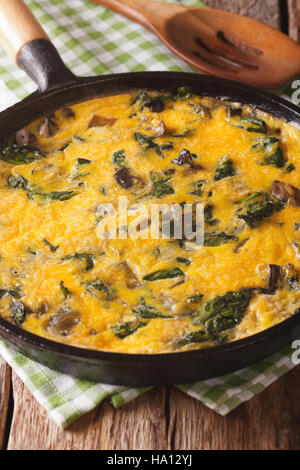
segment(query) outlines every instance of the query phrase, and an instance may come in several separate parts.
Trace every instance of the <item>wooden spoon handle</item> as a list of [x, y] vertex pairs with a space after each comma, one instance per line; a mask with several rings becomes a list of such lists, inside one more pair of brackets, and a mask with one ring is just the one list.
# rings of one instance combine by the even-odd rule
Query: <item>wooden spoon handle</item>
[[16, 61], [19, 53], [22, 47], [29, 42], [35, 39], [49, 39], [44, 31], [31, 12], [22, 0], [0, 0], [0, 44], [7, 54], [10, 57]]
[[176, 13], [182, 12], [186, 7], [170, 3], [164, 3], [153, 0], [92, 0], [92, 1], [117, 12], [139, 23], [150, 30], [160, 34], [162, 31], [165, 23], [169, 17]]
[[94, 2], [117, 12], [145, 26], [149, 26], [144, 14], [147, 4], [152, 4], [151, 0], [93, 0]]

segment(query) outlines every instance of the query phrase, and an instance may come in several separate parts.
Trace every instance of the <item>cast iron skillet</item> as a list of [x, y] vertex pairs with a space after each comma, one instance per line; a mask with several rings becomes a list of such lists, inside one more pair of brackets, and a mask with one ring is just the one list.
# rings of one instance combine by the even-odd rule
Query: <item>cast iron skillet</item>
[[[125, 92], [129, 90], [142, 89], [164, 91], [187, 85], [192, 86], [197, 94], [226, 99], [257, 107], [282, 119], [300, 124], [300, 114], [298, 108], [276, 96], [236, 82], [190, 73], [157, 72], [133, 73], [87, 78], [76, 77], [65, 67], [56, 50], [19, 0], [0, 0], [0, 7], [9, 19], [13, 16], [11, 8], [17, 6], [23, 18], [14, 18], [14, 24], [26, 23], [30, 22], [30, 34], [19, 34], [19, 44], [10, 44], [10, 54], [15, 51], [17, 63], [38, 84], [38, 90], [26, 99], [6, 110], [0, 114], [0, 142], [4, 141], [6, 136], [46, 113], [59, 107], [99, 96]], [[5, 320], [0, 318], [0, 335], [11, 345], [24, 354], [54, 369], [79, 377], [106, 383], [139, 386], [163, 384], [185, 383], [220, 376], [254, 363], [277, 351], [300, 335], [300, 310], [293, 317], [263, 332], [232, 343], [206, 349], [177, 353], [145, 355], [113, 353], [79, 348], [48, 340], [30, 333]]]

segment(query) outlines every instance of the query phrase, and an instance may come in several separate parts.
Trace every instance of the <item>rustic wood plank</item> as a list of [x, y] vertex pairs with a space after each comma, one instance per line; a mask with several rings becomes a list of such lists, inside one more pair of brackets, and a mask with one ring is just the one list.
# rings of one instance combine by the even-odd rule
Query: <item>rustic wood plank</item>
[[288, 0], [289, 14], [289, 33], [291, 38], [300, 43], [300, 0]]
[[254, 0], [250, 2], [246, 0], [236, 0], [233, 2], [228, 2], [228, 0], [204, 0], [204, 2], [212, 8], [217, 8], [233, 12], [252, 17], [258, 20], [262, 21], [271, 26], [278, 28], [280, 28], [280, 15], [279, 0], [268, 0], [267, 2], [264, 0]]
[[9, 367], [0, 356], [0, 450], [3, 449], [5, 434], [6, 427], [7, 423], [7, 414], [9, 402], [10, 392], [11, 375], [11, 371]]
[[298, 392], [300, 384], [300, 376], [298, 367], [279, 380], [262, 393], [238, 408], [226, 417], [219, 416], [200, 403], [177, 390], [172, 390], [170, 402], [170, 418], [169, 437], [175, 449], [190, 450], [196, 449], [217, 450], [225, 449], [232, 450], [277, 450], [295, 450], [300, 448], [299, 422], [300, 418], [300, 403], [298, 397]]
[[120, 409], [116, 410], [105, 402], [65, 431], [61, 430], [47, 418], [46, 413], [34, 399], [19, 379], [13, 374], [15, 408], [8, 448], [12, 450], [46, 449], [111, 450], [150, 449], [154, 450], [174, 449], [178, 450], [219, 449], [300, 449], [300, 436], [298, 430], [298, 425], [300, 418], [300, 403], [298, 396], [300, 381], [299, 369], [296, 369], [278, 381], [262, 393], [226, 417], [219, 416], [194, 399], [175, 389], [171, 389], [170, 395], [162, 388], [152, 391]]
[[49, 420], [45, 411], [32, 396], [21, 380], [13, 372], [14, 408], [14, 413], [8, 445], [8, 449], [13, 450], [108, 450], [153, 449], [168, 449], [166, 416], [165, 409], [167, 398], [166, 392], [163, 388], [147, 393], [117, 411], [107, 402], [102, 403], [99, 407], [79, 420], [64, 431]]

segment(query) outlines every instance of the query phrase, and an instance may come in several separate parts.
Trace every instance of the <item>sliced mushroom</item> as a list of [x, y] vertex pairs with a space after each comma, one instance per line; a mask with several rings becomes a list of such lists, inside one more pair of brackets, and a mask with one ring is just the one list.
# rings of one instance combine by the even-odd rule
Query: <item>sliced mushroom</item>
[[19, 145], [26, 145], [34, 143], [34, 142], [36, 139], [34, 135], [30, 133], [25, 129], [20, 129], [16, 134], [16, 143]]
[[231, 217], [228, 222], [228, 225], [227, 232], [232, 235], [239, 235], [244, 232], [247, 227], [247, 225], [245, 221], [241, 219], [237, 219], [236, 217]]
[[282, 131], [281, 130], [280, 128], [274, 128], [273, 130], [272, 128], [272, 133], [274, 133], [276, 135], [280, 135]]
[[275, 292], [278, 287], [279, 282], [281, 278], [281, 267], [277, 265], [273, 264], [269, 264], [271, 265], [268, 265], [268, 288], [271, 292]]
[[134, 186], [134, 178], [129, 169], [125, 167], [124, 167], [120, 169], [115, 173], [115, 178], [118, 184], [125, 189], [128, 189]]
[[164, 307], [166, 307], [168, 309], [172, 309], [176, 304], [175, 300], [171, 297], [162, 292], [160, 295], [160, 301]]
[[157, 97], [154, 98], [149, 100], [149, 102], [144, 105], [150, 109], [150, 111], [158, 113], [162, 112], [165, 108], [165, 106], [164, 102], [161, 98]]
[[47, 327], [47, 331], [55, 335], [64, 336], [68, 336], [71, 332], [74, 327], [79, 323], [80, 317], [78, 313], [73, 311], [62, 311], [57, 314], [53, 316], [48, 320]]
[[300, 257], [300, 239], [298, 239], [294, 241], [291, 244], [291, 245], [294, 250], [296, 254], [296, 258], [299, 259]]
[[47, 301], [43, 301], [37, 306], [36, 311], [39, 317], [40, 316], [41, 316], [47, 313], [48, 313], [49, 307], [49, 305]]
[[248, 237], [244, 239], [239, 242], [236, 246], [233, 251], [234, 251], [235, 254], [239, 253], [240, 249], [251, 239]]
[[193, 159], [189, 150], [185, 149], [184, 149], [179, 153], [178, 157], [173, 160], [172, 163], [174, 163], [180, 166], [183, 166], [181, 165], [192, 167], [193, 165]]
[[91, 329], [89, 333], [91, 337], [92, 336], [97, 336], [95, 335], [99, 334], [99, 332], [93, 329]]
[[262, 289], [265, 293], [270, 294], [274, 294], [277, 289], [300, 290], [300, 284], [298, 276], [296, 269], [294, 265], [290, 263], [281, 266], [270, 264], [268, 267], [268, 281], [269, 279], [268, 289]]
[[102, 116], [98, 115], [94, 115], [91, 120], [88, 127], [90, 128], [95, 127], [101, 127], [107, 125], [111, 126], [112, 125], [116, 122], [116, 119], [114, 118], [106, 118]]
[[227, 110], [228, 117], [242, 116], [242, 108], [239, 104], [238, 107], [234, 106], [230, 106], [226, 105], [225, 107]]
[[210, 108], [209, 107], [202, 104], [199, 104], [189, 103], [189, 107], [190, 105], [192, 107], [194, 112], [204, 118], [208, 119], [212, 117], [212, 113]]
[[285, 183], [275, 180], [272, 185], [271, 189], [271, 193], [274, 197], [280, 201], [288, 204], [292, 206], [300, 207], [300, 189], [297, 188], [287, 183]]
[[180, 285], [184, 284], [185, 283], [185, 279], [183, 278], [179, 280], [177, 282], [168, 288], [171, 290], [179, 286]]
[[75, 115], [75, 114], [73, 110], [69, 107], [65, 107], [62, 109], [62, 113], [64, 117], [68, 119], [76, 116]]
[[45, 118], [39, 129], [39, 135], [40, 135], [47, 138], [51, 137], [56, 133], [58, 129], [58, 125], [50, 118], [46, 117], [48, 118]]
[[155, 130], [156, 131], [154, 135], [153, 136], [154, 138], [158, 138], [163, 136], [166, 135], [166, 127], [163, 120], [161, 120], [158, 126]]
[[115, 178], [119, 185], [125, 189], [128, 189], [133, 188], [134, 193], [138, 193], [145, 185], [144, 181], [140, 176], [135, 174], [130, 170], [126, 167], [124, 167], [115, 172]]
[[145, 218], [138, 223], [136, 227], [136, 231], [138, 232], [146, 230], [151, 226], [151, 219], [149, 218]]
[[172, 168], [165, 170], [164, 173], [166, 176], [171, 176], [175, 174], [176, 173], [176, 169]]
[[129, 289], [135, 289], [141, 286], [141, 284], [139, 280], [128, 264], [127, 262], [121, 262], [119, 266], [125, 271], [126, 279], [126, 287]]

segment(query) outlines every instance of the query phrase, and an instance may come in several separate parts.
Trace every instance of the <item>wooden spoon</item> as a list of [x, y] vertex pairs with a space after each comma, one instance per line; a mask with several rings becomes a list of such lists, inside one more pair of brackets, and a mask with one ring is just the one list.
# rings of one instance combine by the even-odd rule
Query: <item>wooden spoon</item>
[[138, 22], [153, 32], [176, 54], [186, 62], [199, 71], [265, 88], [278, 88], [292, 79], [300, 70], [300, 47], [283, 33], [260, 22], [244, 16], [216, 9], [188, 7], [180, 5], [147, 0], [93, 0], [93, 1], [124, 15]]

